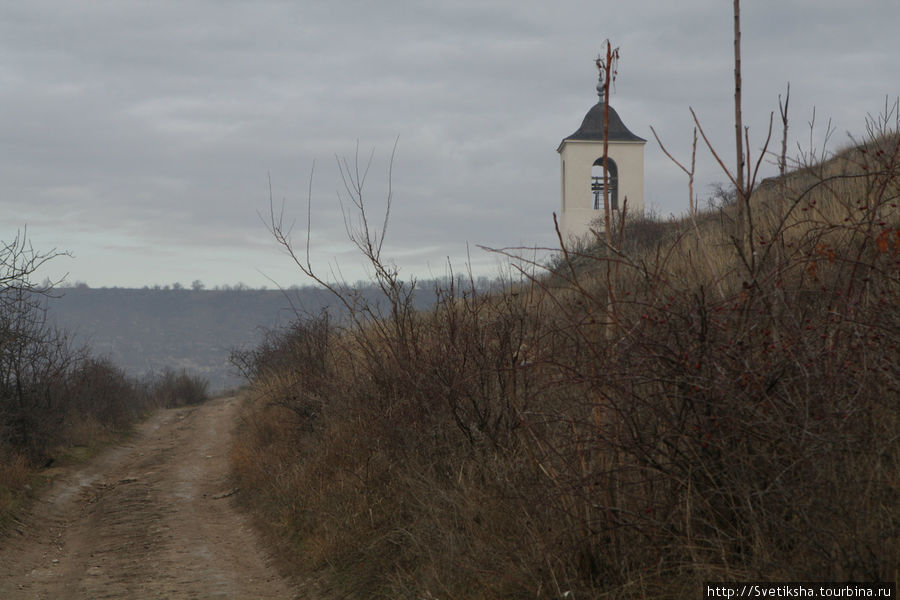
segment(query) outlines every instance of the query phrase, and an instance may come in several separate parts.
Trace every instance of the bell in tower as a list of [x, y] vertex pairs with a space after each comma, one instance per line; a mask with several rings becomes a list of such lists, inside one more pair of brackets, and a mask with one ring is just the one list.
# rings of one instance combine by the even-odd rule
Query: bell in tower
[[620, 211], [626, 198], [628, 215], [643, 214], [643, 169], [645, 140], [628, 129], [611, 105], [608, 110], [609, 120], [607, 144], [607, 177], [603, 172], [604, 100], [602, 81], [597, 87], [601, 100], [589, 110], [578, 130], [562, 140], [557, 150], [561, 159], [561, 208], [560, 229], [565, 241], [584, 238], [592, 227], [601, 232], [604, 228], [604, 187], [608, 187], [607, 193], [613, 218], [620, 216]]

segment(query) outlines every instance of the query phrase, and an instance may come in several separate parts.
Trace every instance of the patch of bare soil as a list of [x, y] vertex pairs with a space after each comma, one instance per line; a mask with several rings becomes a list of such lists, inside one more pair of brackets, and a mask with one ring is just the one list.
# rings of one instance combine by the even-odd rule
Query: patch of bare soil
[[256, 599], [298, 599], [290, 583], [280, 577], [257, 540], [248, 519], [234, 507], [234, 492], [228, 481], [228, 451], [240, 399], [232, 397], [216, 399], [201, 406], [164, 410], [143, 424], [126, 444], [109, 449], [85, 466], [62, 471], [23, 520], [0, 543], [0, 599], [196, 599], [219, 598]]

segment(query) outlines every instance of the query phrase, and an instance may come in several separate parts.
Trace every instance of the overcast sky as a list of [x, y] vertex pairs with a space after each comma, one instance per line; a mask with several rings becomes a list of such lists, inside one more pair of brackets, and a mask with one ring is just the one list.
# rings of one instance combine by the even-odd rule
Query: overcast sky
[[[444, 276], [448, 257], [458, 271], [469, 258], [478, 272], [491, 272], [499, 258], [476, 247], [553, 245], [552, 212], [559, 210], [559, 141], [574, 131], [596, 99], [594, 59], [607, 37], [620, 49], [619, 73], [612, 102], [629, 129], [646, 139], [645, 203], [662, 216], [686, 210], [686, 179], [661, 153], [649, 129], [652, 124], [674, 155], [689, 161], [692, 106], [715, 144], [730, 158], [733, 153], [732, 3], [724, 0], [573, 1], [535, 2], [487, 0], [420, 2], [181, 0], [1, 0], [0, 5], [0, 239], [9, 240], [24, 226], [37, 250], [68, 250], [74, 257], [56, 259], [38, 274], [103, 286], [189, 283], [262, 285], [306, 283], [269, 236], [258, 215], [269, 213], [269, 173], [275, 200], [297, 224], [295, 237], [302, 247], [312, 163], [312, 256], [323, 273], [338, 269], [351, 282], [366, 275], [347, 242], [338, 197], [342, 185], [335, 157], [374, 156], [365, 189], [374, 215], [379, 215], [387, 190], [390, 154], [397, 141], [392, 176], [393, 206], [385, 253], [407, 275]], [[744, 3], [742, 18], [745, 119], [754, 149], [762, 144], [769, 114], [791, 82], [791, 149], [808, 145], [814, 107], [817, 144], [831, 119], [833, 149], [864, 132], [867, 113], [877, 114], [900, 93], [900, 3], [896, 0], [755, 0]], [[710, 184], [726, 180], [702, 151], [697, 192], [707, 196]]]

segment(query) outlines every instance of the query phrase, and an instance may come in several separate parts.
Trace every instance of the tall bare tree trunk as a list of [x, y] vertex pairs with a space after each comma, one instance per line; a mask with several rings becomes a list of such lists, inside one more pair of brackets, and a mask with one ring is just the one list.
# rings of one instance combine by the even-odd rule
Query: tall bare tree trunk
[[740, 39], [741, 35], [740, 26], [740, 0], [734, 0], [734, 45], [735, 115], [736, 167], [736, 194], [738, 217], [736, 237], [741, 245], [741, 251], [745, 252], [747, 247], [746, 234], [747, 228], [745, 222], [746, 216], [744, 178], [744, 161], [743, 132], [741, 108], [741, 62]]
[[[615, 78], [617, 70], [616, 64], [619, 56], [619, 48], [612, 49], [610, 41], [606, 39], [606, 55], [605, 62], [599, 56], [596, 63], [601, 72], [601, 84], [603, 88], [601, 96], [604, 106], [603, 151], [602, 161], [603, 173], [603, 193], [605, 234], [607, 250], [614, 248], [614, 242], [611, 229], [612, 225], [612, 219], [609, 192], [608, 150], [610, 90], [611, 84]], [[614, 281], [610, 278], [608, 269], [607, 283], [608, 287], [607, 316], [609, 323], [606, 329], [607, 339], [613, 339], [616, 325]], [[606, 267], [609, 269], [609, 262]]]
[[604, 74], [604, 120], [603, 143], [603, 158], [602, 162], [603, 172], [603, 189], [605, 232], [607, 244], [612, 246], [611, 221], [611, 208], [609, 198], [608, 149], [609, 109], [611, 74], [613, 68], [612, 61], [613, 55], [611, 47], [611, 43], [607, 39], [606, 60]]

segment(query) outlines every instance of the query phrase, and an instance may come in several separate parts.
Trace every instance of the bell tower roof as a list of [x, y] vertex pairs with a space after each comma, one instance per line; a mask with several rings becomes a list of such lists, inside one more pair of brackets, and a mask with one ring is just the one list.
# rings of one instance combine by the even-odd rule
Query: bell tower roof
[[[562, 140], [560, 147], [566, 140], [603, 141], [604, 111], [603, 102], [598, 102], [587, 113], [579, 129]], [[646, 140], [634, 134], [628, 129], [612, 106], [609, 106], [609, 118], [608, 141], [613, 142], [619, 141], [634, 142], [646, 142]]]

